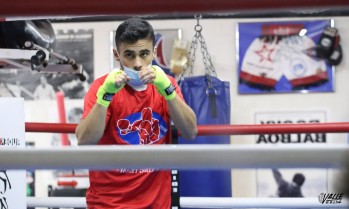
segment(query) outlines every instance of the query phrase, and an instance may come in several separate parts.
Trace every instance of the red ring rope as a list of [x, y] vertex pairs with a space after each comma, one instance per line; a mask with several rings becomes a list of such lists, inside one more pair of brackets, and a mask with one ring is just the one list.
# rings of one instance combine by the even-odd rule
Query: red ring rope
[[[321, 123], [299, 124], [274, 124], [252, 125], [198, 125], [198, 135], [239, 135], [266, 134], [298, 133], [349, 133], [349, 122], [337, 122], [335, 123]], [[40, 132], [63, 133], [74, 133], [76, 128], [77, 124], [71, 124], [49, 123], [32, 123], [27, 122], [25, 125], [25, 132]]]

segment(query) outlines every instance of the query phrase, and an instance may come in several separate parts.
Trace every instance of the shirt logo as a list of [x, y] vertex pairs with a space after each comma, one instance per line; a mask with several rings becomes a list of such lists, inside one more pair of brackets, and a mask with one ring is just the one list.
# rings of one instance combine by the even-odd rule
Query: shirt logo
[[123, 119], [118, 120], [116, 129], [120, 137], [126, 142], [130, 144], [140, 145], [151, 144], [155, 143], [165, 136], [168, 130], [168, 126], [162, 117], [158, 113], [153, 112], [151, 108], [148, 107], [143, 109], [141, 113], [135, 113]]

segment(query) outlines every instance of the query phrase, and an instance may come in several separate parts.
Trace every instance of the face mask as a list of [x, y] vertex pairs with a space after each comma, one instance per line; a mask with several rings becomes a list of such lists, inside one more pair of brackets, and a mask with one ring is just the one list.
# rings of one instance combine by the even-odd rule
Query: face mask
[[[125, 73], [130, 77], [130, 81], [129, 79], [128, 83], [131, 87], [132, 86], [137, 87], [147, 85], [145, 84], [140, 80], [139, 75], [139, 71], [137, 71], [131, 68], [124, 66], [124, 68], [123, 68]], [[147, 66], [149, 67], [152, 65]]]
[[124, 66], [124, 71], [130, 79], [128, 82], [129, 85], [134, 86], [140, 86], [145, 84], [139, 79], [139, 71], [137, 71], [131, 68], [125, 67]]

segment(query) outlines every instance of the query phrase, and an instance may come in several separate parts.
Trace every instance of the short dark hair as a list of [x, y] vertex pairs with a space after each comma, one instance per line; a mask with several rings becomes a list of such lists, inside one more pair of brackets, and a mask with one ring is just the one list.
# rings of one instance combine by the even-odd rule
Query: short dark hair
[[300, 173], [296, 173], [293, 178], [293, 182], [295, 182], [298, 186], [302, 186], [305, 180], [305, 176], [304, 175]]
[[118, 50], [118, 48], [122, 42], [129, 43], [134, 43], [141, 39], [148, 39], [152, 41], [153, 41], [153, 46], [155, 46], [155, 37], [153, 27], [146, 20], [139, 18], [130, 18], [119, 25], [116, 31], [115, 38], [115, 43], [117, 48]]

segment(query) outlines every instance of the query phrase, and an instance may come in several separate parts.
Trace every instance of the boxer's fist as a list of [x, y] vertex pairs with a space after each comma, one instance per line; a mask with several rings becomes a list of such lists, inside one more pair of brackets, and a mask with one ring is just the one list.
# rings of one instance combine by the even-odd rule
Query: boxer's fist
[[165, 73], [160, 67], [153, 65], [152, 67], [154, 71], [155, 75], [155, 80], [154, 78], [153, 84], [157, 89], [160, 94], [165, 97], [166, 100], [172, 100], [175, 96], [176, 94], [175, 89], [170, 80]]
[[113, 95], [122, 89], [128, 80], [127, 76], [123, 71], [119, 69], [115, 69], [109, 73], [104, 82], [99, 88], [97, 94], [97, 103], [105, 107], [108, 107], [112, 99]]

